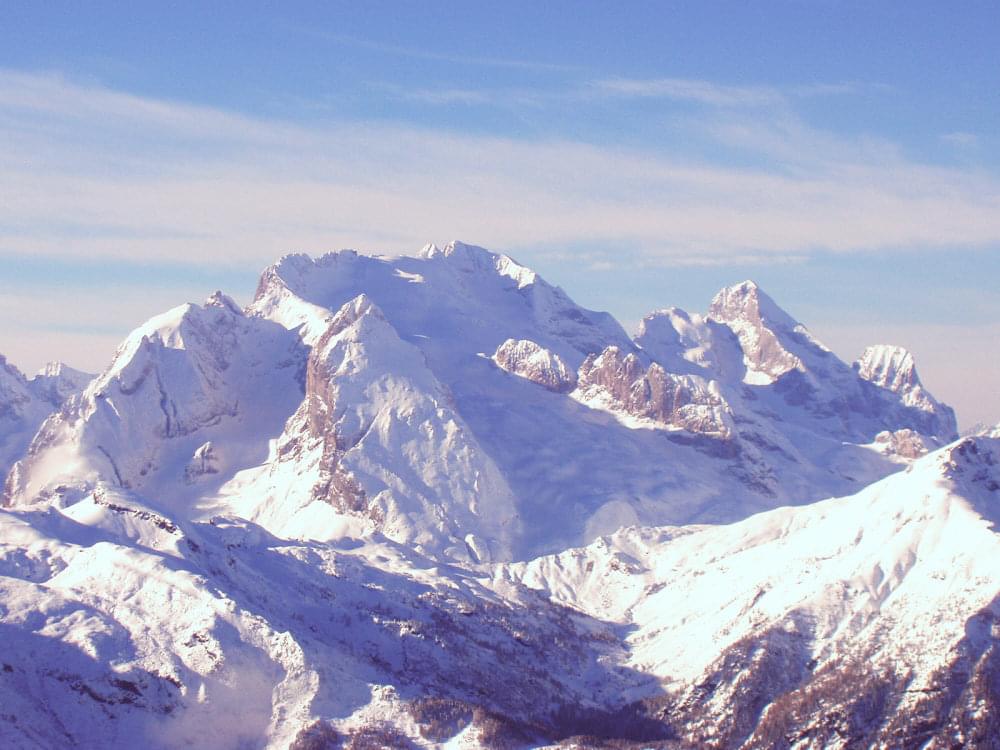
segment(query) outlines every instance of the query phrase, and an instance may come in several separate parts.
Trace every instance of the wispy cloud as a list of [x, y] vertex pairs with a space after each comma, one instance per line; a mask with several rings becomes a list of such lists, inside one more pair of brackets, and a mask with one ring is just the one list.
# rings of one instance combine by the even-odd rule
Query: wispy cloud
[[854, 95], [888, 88], [878, 84], [865, 84], [850, 82], [800, 84], [782, 87], [774, 86], [747, 86], [727, 85], [699, 79], [671, 78], [637, 79], [616, 77], [593, 80], [589, 84], [589, 92], [607, 96], [626, 98], [654, 98], [690, 102], [713, 107], [746, 108], [784, 106], [796, 98]]
[[478, 89], [446, 87], [437, 88], [427, 87], [408, 88], [396, 85], [382, 84], [377, 87], [393, 98], [403, 101], [416, 102], [429, 105], [451, 106], [455, 105], [476, 106], [488, 106], [510, 108], [539, 108], [558, 100], [564, 100], [568, 98], [566, 94], [540, 90], [520, 88], [482, 88]]
[[749, 168], [709, 162], [695, 163], [669, 151], [651, 152], [561, 140], [529, 140], [463, 135], [372, 122], [306, 126], [248, 117], [219, 110], [147, 99], [53, 77], [0, 73], [0, 250], [61, 256], [132, 257], [217, 264], [263, 263], [288, 250], [320, 250], [347, 245], [398, 250], [455, 235], [503, 248], [587, 242], [640, 249], [646, 262], [676, 262], [732, 256], [801, 255], [817, 249], [841, 252], [918, 247], [981, 246], [1000, 242], [1000, 182], [981, 173], [911, 163], [890, 144], [844, 140], [794, 120], [709, 119], [700, 124], [707, 136], [765, 157], [772, 167]]
[[399, 90], [398, 95], [404, 99], [431, 104], [444, 105], [459, 104], [472, 105], [489, 103], [493, 101], [493, 96], [485, 90], [447, 88], [439, 89], [418, 88], [406, 90]]
[[784, 95], [776, 89], [768, 87], [722, 85], [708, 81], [674, 78], [640, 79], [618, 78], [607, 78], [593, 81], [590, 85], [595, 91], [609, 95], [628, 97], [663, 98], [686, 101], [715, 106], [756, 106], [777, 104], [785, 100]]

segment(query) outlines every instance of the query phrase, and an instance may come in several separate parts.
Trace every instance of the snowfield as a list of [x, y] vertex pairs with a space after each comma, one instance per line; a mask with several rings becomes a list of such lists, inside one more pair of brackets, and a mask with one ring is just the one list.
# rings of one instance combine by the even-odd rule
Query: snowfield
[[155, 317], [131, 334], [96, 378], [54, 364], [30, 381], [5, 362], [0, 370], [0, 470], [6, 471], [0, 524], [0, 745], [13, 748], [660, 747], [679, 748], [1000, 747], [1000, 440], [988, 432], [958, 440], [953, 411], [926, 393], [910, 353], [893, 346], [870, 346], [852, 366], [841, 361], [751, 281], [721, 290], [704, 316], [670, 308], [649, 314], [632, 340], [610, 316], [580, 308], [566, 294], [511, 258], [460, 242], [411, 256], [291, 255], [264, 271], [253, 303], [243, 310], [222, 293]]

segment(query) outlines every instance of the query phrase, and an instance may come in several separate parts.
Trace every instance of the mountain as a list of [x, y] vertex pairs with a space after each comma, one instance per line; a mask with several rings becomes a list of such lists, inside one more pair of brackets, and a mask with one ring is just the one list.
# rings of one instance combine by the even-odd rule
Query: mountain
[[[513, 493], [523, 532], [513, 542], [514, 557], [525, 557], [586, 541], [628, 523], [652, 524], [736, 520], [756, 510], [848, 492], [897, 469], [908, 458], [875, 439], [881, 433], [913, 429], [933, 448], [955, 434], [954, 414], [934, 401], [933, 416], [904, 402], [906, 395], [867, 381], [816, 341], [751, 282], [719, 292], [706, 319], [677, 310], [647, 317], [635, 342], [608, 316], [581, 308], [556, 287], [507, 256], [457, 242], [442, 248], [428, 246], [416, 257], [374, 257], [343, 251], [315, 259], [289, 255], [264, 272], [249, 312], [297, 330], [307, 345], [315, 342], [337, 310], [362, 293], [376, 304], [402, 340], [417, 347], [484, 452], [492, 458]], [[669, 479], [660, 467], [670, 465]]]
[[461, 559], [510, 559], [510, 542], [519, 532], [513, 496], [502, 475], [450, 404], [450, 394], [427, 367], [422, 350], [400, 338], [378, 307], [364, 294], [343, 305], [311, 349], [306, 371], [305, 399], [289, 421], [262, 468], [246, 471], [222, 488], [219, 494], [233, 496], [233, 505], [247, 517], [285, 533], [335, 536], [349, 530], [355, 536], [380, 530], [395, 540]]
[[621, 526], [734, 521], [768, 508], [848, 493], [899, 468], [954, 435], [954, 414], [927, 395], [904, 354], [893, 378], [842, 363], [750, 281], [719, 292], [705, 317], [670, 309], [646, 317], [634, 342], [610, 316], [580, 308], [564, 292], [507, 256], [457, 242], [442, 248], [427, 245], [418, 256], [380, 257], [345, 251], [317, 258], [289, 255], [263, 272], [254, 301], [244, 312], [219, 292], [203, 306], [183, 305], [139, 327], [121, 347], [113, 363], [70, 408], [49, 418], [5, 482], [8, 505], [55, 497], [69, 505], [102, 480], [140, 493], [151, 503], [185, 508], [191, 518], [222, 511], [239, 513], [277, 534], [327, 539], [379, 531], [393, 540], [457, 560], [524, 559], [588, 542]]
[[0, 476], [6, 475], [14, 461], [24, 454], [31, 440], [46, 417], [63, 406], [70, 398], [83, 389], [93, 376], [74, 369], [57, 362], [49, 363], [30, 380], [0, 354]]
[[5, 495], [11, 505], [44, 498], [67, 506], [89, 492], [100, 480], [142, 493], [161, 505], [195, 509], [203, 500], [211, 504], [211, 491], [242, 467], [259, 464], [267, 454], [268, 438], [278, 435], [285, 420], [301, 402], [306, 351], [296, 335], [271, 322], [246, 316], [227, 296], [217, 293], [202, 306], [187, 304], [156, 317], [134, 331], [118, 349], [110, 366], [62, 409], [47, 418], [32, 441], [25, 457], [15, 464], [6, 480]]
[[621, 652], [614, 628], [519, 589], [500, 594], [484, 586], [474, 572], [448, 566], [382, 539], [364, 545], [289, 541], [275, 537], [248, 521], [221, 516], [190, 524], [147, 507], [127, 491], [100, 485], [84, 499], [62, 512], [54, 507], [0, 511], [0, 628], [6, 645], [0, 661], [0, 743], [5, 747], [133, 747], [138, 743], [150, 748], [339, 747], [307, 742], [354, 735], [355, 747], [413, 746], [406, 733], [418, 740], [440, 740], [464, 730], [473, 744], [480, 735], [527, 739], [553, 737], [597, 721], [611, 722], [621, 695], [649, 680], [618, 664]]
[[449, 566], [375, 534], [366, 540], [298, 541], [273, 536], [249, 521], [228, 515], [193, 523], [150, 507], [132, 492], [103, 484], [69, 508], [46, 505], [0, 511], [0, 628], [7, 646], [0, 660], [0, 739], [6, 747], [243, 747], [602, 747], [715, 748], [760, 747], [994, 747], [1000, 720], [997, 577], [1000, 440], [969, 437], [929, 455], [855, 496], [764, 513], [733, 525], [625, 529], [579, 549], [516, 564]]
[[410, 256], [288, 255], [264, 271], [253, 302], [244, 310], [222, 292], [155, 317], [133, 330], [97, 377], [54, 364], [30, 380], [4, 361], [0, 370], [0, 458], [6, 471], [0, 530], [0, 746], [17, 748], [86, 747], [223, 748], [508, 747], [761, 748], [997, 746], [1000, 706], [998, 551], [1000, 442], [987, 432], [957, 440], [954, 413], [923, 389], [911, 353], [888, 345], [869, 347], [853, 365], [841, 361], [752, 281], [722, 289], [703, 315], [668, 307], [646, 315], [633, 339], [608, 314], [590, 311], [508, 256], [458, 242]]
[[627, 624], [628, 666], [660, 679], [665, 692], [649, 705], [684, 740], [698, 747], [997, 747], [1000, 727], [1000, 597], [996, 560], [1000, 558], [1000, 439], [966, 438], [938, 451], [853, 496], [764, 513], [732, 526], [625, 529], [588, 547], [496, 569], [495, 584], [524, 584], [597, 619]]

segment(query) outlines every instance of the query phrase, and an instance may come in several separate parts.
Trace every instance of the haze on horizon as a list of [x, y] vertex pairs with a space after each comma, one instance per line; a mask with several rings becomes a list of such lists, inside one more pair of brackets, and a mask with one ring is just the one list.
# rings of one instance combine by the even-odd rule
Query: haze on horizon
[[926, 387], [957, 410], [962, 425], [1000, 421], [1000, 135], [1000, 72], [994, 62], [1000, 7], [974, 2], [947, 13], [931, 2], [877, 7], [851, 2], [775, 3], [767, 11], [724, 3], [610, 8], [514, 3], [491, 9], [446, 3], [358, 8], [346, 2], [292, 8], [246, 7], [237, 14], [184, 2], [169, 9], [11, 2], [0, 11], [0, 312], [0, 352], [28, 371], [53, 358], [91, 371], [104, 367], [124, 334], [153, 314], [221, 288], [246, 302], [261, 268], [290, 250], [317, 254], [347, 246], [368, 252], [412, 253], [425, 243], [459, 239], [513, 255], [590, 308], [610, 310], [627, 327], [652, 309], [675, 305], [701, 313], [719, 287], [750, 277], [848, 362], [868, 344], [895, 343], [912, 349]]

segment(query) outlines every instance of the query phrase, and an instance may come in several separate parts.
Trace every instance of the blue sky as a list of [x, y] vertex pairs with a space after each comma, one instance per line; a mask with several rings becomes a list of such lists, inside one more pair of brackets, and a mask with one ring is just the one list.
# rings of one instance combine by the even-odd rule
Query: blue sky
[[100, 369], [125, 333], [153, 313], [221, 287], [246, 302], [261, 267], [288, 250], [316, 253], [349, 245], [365, 251], [402, 252], [454, 238], [509, 252], [591, 307], [611, 310], [628, 326], [652, 308], [675, 305], [699, 312], [719, 287], [751, 276], [840, 355], [851, 360], [866, 343], [901, 343], [913, 349], [928, 387], [958, 408], [961, 422], [1000, 421], [1000, 57], [996, 53], [1000, 6], [995, 3], [707, 2], [675, 3], [286, 3], [8, 3], [0, 7], [0, 282], [0, 350], [27, 370], [57, 356], [85, 368]]

